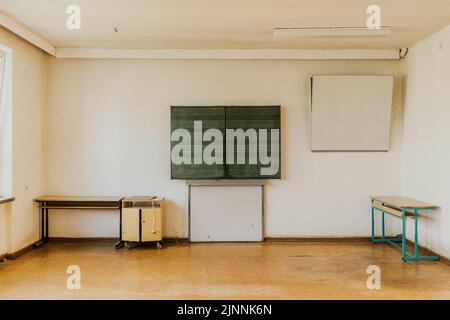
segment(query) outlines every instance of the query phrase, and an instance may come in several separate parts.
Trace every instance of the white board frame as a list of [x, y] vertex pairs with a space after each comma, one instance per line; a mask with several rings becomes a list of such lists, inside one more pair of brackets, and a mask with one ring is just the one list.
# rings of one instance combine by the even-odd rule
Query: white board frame
[[[188, 188], [188, 238], [190, 242], [260, 242], [264, 241], [265, 237], [265, 222], [264, 201], [265, 203], [264, 195], [264, 191], [265, 180], [222, 180], [218, 181], [214, 180], [204, 180], [196, 181], [192, 180], [187, 182]], [[196, 240], [192, 239], [192, 202], [191, 198], [192, 194], [192, 187], [222, 187], [226, 188], [239, 187], [243, 187], [259, 187], [261, 190], [261, 221], [260, 238], [256, 238], [251, 240], [235, 239], [209, 240]]]
[[[392, 114], [393, 97], [394, 79], [394, 75], [330, 75], [324, 74], [322, 75], [312, 75], [310, 79], [310, 148], [312, 152], [387, 152], [390, 148], [390, 141]], [[315, 139], [315, 131], [318, 127], [327, 126], [327, 123], [318, 124], [318, 123], [314, 121], [315, 112], [315, 100], [317, 92], [314, 88], [314, 78], [322, 78], [336, 79], [341, 78], [353, 78], [350, 80], [355, 80], [360, 77], [359, 81], [368, 80], [371, 78], [378, 81], [382, 78], [386, 79], [385, 85], [389, 85], [385, 99], [387, 104], [380, 106], [385, 108], [385, 113], [383, 123], [379, 123], [380, 138], [376, 138], [372, 135], [371, 140], [367, 140], [363, 143], [359, 141], [352, 142], [356, 146], [351, 146], [350, 142], [331, 142], [325, 143], [318, 138]], [[359, 137], [361, 135], [354, 135], [355, 137]]]

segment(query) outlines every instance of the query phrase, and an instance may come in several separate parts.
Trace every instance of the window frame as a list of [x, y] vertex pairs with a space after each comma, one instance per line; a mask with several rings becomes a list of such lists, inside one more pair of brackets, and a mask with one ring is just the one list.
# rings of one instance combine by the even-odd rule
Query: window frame
[[3, 91], [5, 79], [5, 69], [7, 56], [6, 52], [0, 49], [0, 111], [2, 110], [3, 102]]

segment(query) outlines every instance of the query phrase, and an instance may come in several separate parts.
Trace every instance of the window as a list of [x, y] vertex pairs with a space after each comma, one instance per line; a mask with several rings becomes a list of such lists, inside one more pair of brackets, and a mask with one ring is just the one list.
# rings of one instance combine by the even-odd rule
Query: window
[[1, 111], [2, 106], [3, 88], [4, 79], [5, 69], [5, 55], [1, 50], [0, 53], [0, 113]]
[[0, 43], [0, 196], [10, 196], [12, 193], [12, 65], [13, 51]]

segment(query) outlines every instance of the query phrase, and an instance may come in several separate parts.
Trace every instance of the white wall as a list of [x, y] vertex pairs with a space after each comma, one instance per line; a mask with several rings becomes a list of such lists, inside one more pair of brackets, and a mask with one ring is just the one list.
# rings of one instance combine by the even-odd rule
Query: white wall
[[0, 242], [3, 243], [3, 250], [10, 252], [15, 252], [29, 245], [38, 239], [37, 219], [37, 212], [33, 203], [33, 199], [44, 192], [44, 158], [45, 154], [44, 141], [47, 95], [47, 54], [3, 28], [0, 28], [0, 44], [12, 49], [13, 58], [12, 103], [12, 177], [11, 186], [2, 186], [2, 191], [13, 195], [16, 199], [9, 210], [7, 206], [0, 211], [0, 223], [6, 231], [5, 236], [0, 238]]
[[[405, 68], [407, 76], [406, 87], [402, 165], [402, 189], [404, 195], [430, 202], [438, 205], [442, 208], [427, 215], [427, 219], [423, 219], [420, 224], [420, 244], [425, 246], [445, 256], [450, 257], [450, 117], [450, 25], [448, 27], [415, 45], [410, 51], [405, 61]], [[413, 235], [411, 228], [409, 235]]]
[[[9, 47], [5, 46], [0, 43], [0, 51], [2, 62], [2, 66], [0, 84], [1, 88], [0, 93], [0, 197], [10, 197], [12, 194], [12, 110], [12, 74], [13, 52]], [[11, 203], [0, 205], [0, 256], [9, 252], [11, 245]]]
[[[370, 216], [368, 196], [375, 194], [400, 194], [401, 86], [401, 70], [399, 61], [205, 61], [59, 60], [51, 58], [49, 68], [48, 152], [47, 162], [48, 193], [61, 194], [123, 195], [156, 194], [167, 198], [167, 235], [183, 237], [187, 236], [187, 189], [183, 181], [170, 181], [169, 139], [170, 131], [169, 105], [282, 105], [282, 181], [270, 181], [266, 191], [266, 236], [366, 236], [370, 234]], [[395, 96], [392, 126], [391, 152], [386, 153], [311, 153], [309, 149], [309, 77], [314, 74], [395, 74]], [[118, 235], [118, 219], [115, 213], [58, 212], [51, 215], [50, 234], [55, 237], [109, 237]]]

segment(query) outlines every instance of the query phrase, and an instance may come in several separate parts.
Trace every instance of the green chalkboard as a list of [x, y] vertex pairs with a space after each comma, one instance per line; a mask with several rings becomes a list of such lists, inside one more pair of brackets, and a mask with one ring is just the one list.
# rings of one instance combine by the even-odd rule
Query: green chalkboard
[[280, 106], [213, 106], [209, 107], [187, 106], [172, 106], [171, 111], [171, 178], [184, 180], [209, 179], [281, 179], [281, 133]]

